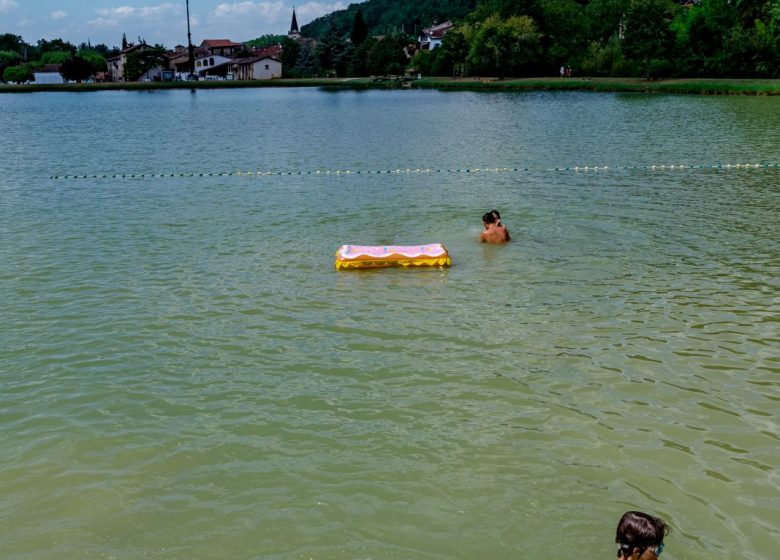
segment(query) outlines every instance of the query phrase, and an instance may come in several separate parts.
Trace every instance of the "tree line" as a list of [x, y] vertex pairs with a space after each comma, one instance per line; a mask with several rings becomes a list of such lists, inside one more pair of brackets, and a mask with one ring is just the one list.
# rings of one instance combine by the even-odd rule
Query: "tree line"
[[77, 46], [60, 39], [48, 40], [42, 39], [33, 45], [25, 42], [21, 36], [7, 33], [0, 35], [0, 75], [5, 82], [26, 82], [33, 79], [33, 72], [49, 64], [60, 64], [62, 76], [69, 80], [84, 81], [95, 74], [106, 70], [106, 59], [118, 53], [118, 48], [110, 48], [104, 44], [92, 45], [87, 42]]
[[681, 0], [568, 0], [484, 0], [473, 13], [444, 38], [442, 49], [419, 54], [415, 62], [420, 68], [435, 74], [507, 75], [520, 76], [556, 74], [561, 65], [572, 66], [580, 75], [603, 76], [687, 77], [780, 77], [780, 2], [776, 0]]
[[[344, 76], [399, 73], [406, 67], [427, 75], [448, 76], [512, 76], [557, 75], [560, 66], [573, 67], [576, 75], [598, 76], [780, 78], [780, 0], [494, 0], [441, 2], [433, 0], [414, 3], [408, 1], [372, 0], [323, 17], [301, 28], [302, 34], [317, 37], [320, 46], [284, 44], [288, 58], [285, 73], [297, 76], [333, 74]], [[422, 28], [449, 18], [457, 24], [444, 38], [441, 48], [418, 52], [408, 61]], [[354, 40], [356, 26], [369, 29], [365, 39]], [[419, 6], [419, 13], [436, 14], [425, 20], [413, 15], [410, 6]], [[377, 38], [376, 30], [390, 30]]]

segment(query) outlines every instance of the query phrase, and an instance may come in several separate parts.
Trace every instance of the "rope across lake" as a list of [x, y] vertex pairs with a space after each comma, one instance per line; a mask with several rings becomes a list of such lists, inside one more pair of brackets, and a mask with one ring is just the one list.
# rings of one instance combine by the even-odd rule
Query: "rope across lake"
[[528, 167], [471, 167], [451, 169], [421, 168], [405, 168], [370, 170], [334, 170], [328, 169], [287, 171], [257, 170], [218, 172], [132, 173], [74, 174], [51, 175], [50, 179], [60, 180], [81, 179], [127, 179], [172, 178], [229, 177], [308, 176], [333, 176], [405, 174], [479, 174], [561, 172], [598, 172], [621, 171], [663, 171], [686, 170], [732, 170], [775, 169], [780, 168], [780, 162], [765, 163], [705, 164], [667, 164], [645, 165], [595, 166], [573, 166], [540, 168]]

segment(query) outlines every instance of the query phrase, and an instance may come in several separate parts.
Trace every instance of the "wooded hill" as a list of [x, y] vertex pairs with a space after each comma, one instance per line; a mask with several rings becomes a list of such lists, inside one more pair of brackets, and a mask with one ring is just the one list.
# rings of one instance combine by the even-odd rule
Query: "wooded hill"
[[475, 9], [479, 0], [368, 0], [367, 2], [350, 4], [347, 9], [334, 12], [316, 19], [301, 27], [301, 34], [305, 37], [323, 38], [333, 25], [340, 36], [350, 33], [356, 13], [360, 8], [370, 36], [379, 35], [401, 34], [416, 35], [422, 28], [429, 27], [435, 22], [464, 18]]

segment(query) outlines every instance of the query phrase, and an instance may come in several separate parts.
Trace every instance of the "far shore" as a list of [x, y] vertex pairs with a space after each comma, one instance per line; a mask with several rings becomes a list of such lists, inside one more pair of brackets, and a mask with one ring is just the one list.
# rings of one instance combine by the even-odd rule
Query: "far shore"
[[559, 90], [570, 91], [659, 93], [712, 95], [780, 95], [780, 79], [663, 79], [651, 80], [640, 78], [462, 78], [440, 78], [404, 79], [390, 77], [386, 78], [339, 78], [281, 79], [242, 81], [146, 82], [63, 84], [0, 85], [0, 93], [61, 92], [85, 92], [119, 90], [209, 89], [260, 87], [314, 87], [351, 90], [405, 88], [419, 89], [423, 88], [447, 91], [541, 91]]

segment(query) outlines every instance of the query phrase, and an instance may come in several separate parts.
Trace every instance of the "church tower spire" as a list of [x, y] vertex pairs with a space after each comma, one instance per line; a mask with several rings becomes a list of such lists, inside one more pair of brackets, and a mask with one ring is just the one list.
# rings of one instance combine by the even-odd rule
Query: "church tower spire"
[[288, 35], [292, 38], [296, 38], [300, 37], [300, 34], [296, 17], [295, 8], [293, 7], [291, 26]]

